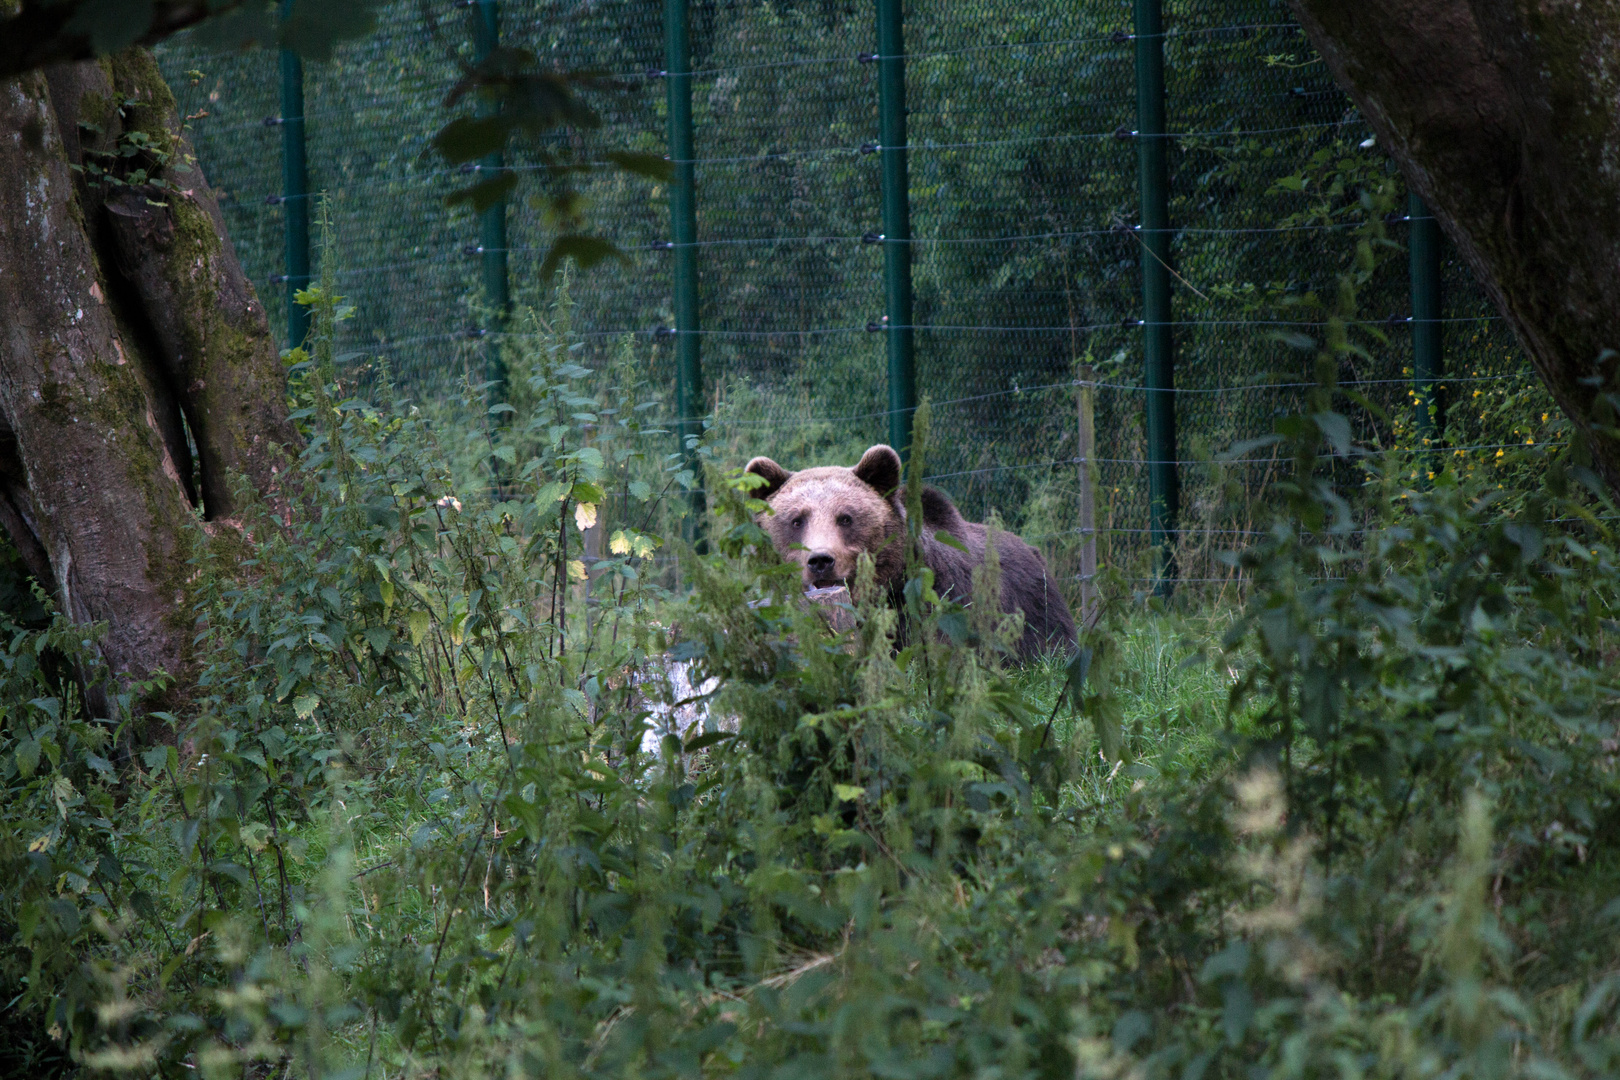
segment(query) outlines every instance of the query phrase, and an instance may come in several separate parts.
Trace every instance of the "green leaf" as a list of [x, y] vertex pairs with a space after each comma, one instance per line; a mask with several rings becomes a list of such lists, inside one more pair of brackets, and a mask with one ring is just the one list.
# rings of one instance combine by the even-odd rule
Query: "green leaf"
[[568, 495], [576, 502], [594, 504], [602, 502], [604, 497], [602, 490], [596, 485], [585, 481], [574, 484]]
[[560, 236], [551, 246], [539, 271], [540, 281], [549, 281], [565, 259], [573, 258], [581, 270], [589, 269], [606, 258], [613, 257], [623, 262], [629, 261], [614, 245], [602, 238], [578, 234]]
[[407, 614], [406, 619], [412, 642], [413, 647], [419, 646], [427, 634], [431, 624], [431, 617], [427, 611], [419, 610], [413, 610]]
[[1351, 430], [1348, 418], [1341, 414], [1331, 412], [1315, 413], [1312, 418], [1315, 422], [1318, 429], [1335, 453], [1342, 455], [1350, 453], [1353, 447]]
[[1117, 699], [1106, 698], [1095, 703], [1095, 707], [1090, 712], [1090, 718], [1099, 737], [1105, 756], [1111, 761], [1121, 761], [1123, 753], [1122, 708]]
[[1273, 434], [1253, 439], [1241, 441], [1233, 444], [1224, 451], [1216, 455], [1216, 461], [1233, 461], [1246, 457], [1254, 451], [1269, 446], [1275, 445], [1283, 441], [1281, 436]]
[[472, 210], [479, 214], [501, 202], [514, 190], [517, 184], [517, 175], [511, 172], [502, 172], [501, 174], [467, 188], [461, 189], [448, 195], [445, 200], [446, 204], [454, 206], [463, 203], [470, 203]]
[[387, 649], [393, 638], [393, 631], [387, 627], [369, 627], [362, 632], [362, 636], [374, 651], [380, 655], [386, 653]]
[[[498, 116], [485, 117], [460, 117], [445, 125], [433, 138], [432, 145], [450, 164], [456, 165], [471, 161], [499, 151], [505, 146], [509, 130], [509, 122]], [[452, 198], [463, 194], [458, 191]]]
[[621, 151], [608, 151], [602, 157], [626, 171], [651, 179], [666, 182], [672, 180], [674, 175], [672, 162], [661, 155]]
[[1312, 351], [1316, 346], [1316, 341], [1308, 335], [1298, 331], [1275, 331], [1268, 335], [1271, 339], [1301, 351]]
[[21, 909], [17, 917], [18, 923], [19, 939], [24, 943], [29, 942], [34, 936], [43, 915], [43, 905], [37, 900], [25, 904]]
[[296, 715], [302, 719], [309, 719], [322, 700], [317, 695], [309, 693], [296, 696], [293, 701], [293, 707]]
[[858, 801], [866, 795], [866, 789], [858, 785], [842, 784], [834, 784], [834, 793], [839, 800], [845, 802]]
[[1079, 648], [1066, 666], [1066, 678], [1062, 693], [1067, 696], [1072, 708], [1078, 711], [1082, 708], [1084, 686], [1093, 658], [1093, 650], [1088, 647]]
[[337, 44], [345, 40], [361, 37], [371, 32], [376, 27], [375, 0], [343, 0], [339, 3], [306, 1], [291, 5], [292, 11], [281, 23], [278, 36], [282, 46], [297, 53], [305, 60], [324, 61], [331, 59]]
[[40, 743], [31, 737], [22, 740], [18, 743], [15, 752], [15, 758], [19, 773], [26, 778], [32, 776], [38, 764], [40, 756]]
[[697, 751], [735, 737], [735, 732], [715, 731], [701, 734], [688, 741], [683, 748], [685, 752], [690, 753]]
[[957, 538], [948, 532], [940, 531], [934, 534], [934, 539], [941, 543], [960, 551], [968, 553], [966, 546]]
[[[605, 467], [605, 460], [600, 451], [594, 447], [583, 447], [568, 454], [568, 459], [574, 462], [590, 472], [597, 472]], [[590, 501], [599, 501], [599, 499]]]

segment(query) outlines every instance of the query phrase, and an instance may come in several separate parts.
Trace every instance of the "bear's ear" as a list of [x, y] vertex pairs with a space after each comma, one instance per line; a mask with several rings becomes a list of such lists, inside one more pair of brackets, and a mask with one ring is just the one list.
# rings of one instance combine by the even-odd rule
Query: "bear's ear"
[[901, 480], [901, 461], [895, 450], [888, 445], [880, 444], [869, 447], [853, 470], [856, 477], [885, 497], [889, 497], [899, 488]]
[[947, 494], [933, 486], [924, 486], [922, 490], [921, 503], [924, 527], [937, 531], [943, 530], [959, 537], [965, 533], [966, 522], [958, 509]]
[[778, 491], [781, 487], [792, 475], [776, 462], [766, 457], [755, 457], [746, 464], [744, 471], [759, 476], [767, 482], [765, 487], [756, 489], [749, 493], [750, 497], [767, 500]]

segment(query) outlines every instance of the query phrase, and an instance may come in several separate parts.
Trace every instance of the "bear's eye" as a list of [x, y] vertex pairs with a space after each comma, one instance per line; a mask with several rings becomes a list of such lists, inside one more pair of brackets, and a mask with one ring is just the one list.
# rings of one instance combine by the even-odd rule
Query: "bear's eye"
[[849, 527], [853, 522], [853, 518], [849, 513], [841, 514], [837, 517], [837, 525], [841, 527]]
[[803, 527], [804, 523], [804, 519], [802, 516], [792, 519], [791, 526], [795, 529], [799, 529]]

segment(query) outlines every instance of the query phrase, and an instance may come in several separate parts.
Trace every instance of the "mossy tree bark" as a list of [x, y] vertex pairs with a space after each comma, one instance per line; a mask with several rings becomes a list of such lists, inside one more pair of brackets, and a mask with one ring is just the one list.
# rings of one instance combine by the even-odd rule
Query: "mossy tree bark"
[[1620, 356], [1620, 283], [1620, 68], [1620, 4], [1549, 3], [1525, 0], [1289, 0], [1310, 39], [1453, 241], [1515, 333], [1561, 408], [1586, 435], [1593, 466], [1613, 491], [1620, 493]]
[[233, 476], [268, 494], [293, 431], [286, 415], [283, 372], [264, 313], [236, 258], [214, 199], [184, 138], [173, 100], [149, 52], [135, 48], [109, 58], [27, 74], [0, 87], [0, 519], [31, 569], [75, 621], [108, 623], [102, 650], [112, 671], [127, 681], [161, 669], [184, 679], [190, 663], [189, 531], [197, 517], [219, 521], [233, 513]]

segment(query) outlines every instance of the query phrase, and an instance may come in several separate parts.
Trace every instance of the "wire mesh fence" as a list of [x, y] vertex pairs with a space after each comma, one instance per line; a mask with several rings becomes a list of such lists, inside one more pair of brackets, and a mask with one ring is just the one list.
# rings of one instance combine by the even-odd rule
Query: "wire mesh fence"
[[[915, 0], [904, 8], [913, 309], [917, 392], [933, 404], [929, 472], [972, 519], [997, 510], [1072, 577], [1078, 543], [1076, 377], [1083, 364], [1096, 374], [1097, 531], [1104, 562], [1136, 567], [1149, 542], [1142, 366], [1144, 242], [1138, 170], [1136, 54], [1131, 3], [1107, 0], [1036, 6], [1000, 0]], [[872, 2], [693, 0], [690, 10], [701, 349], [711, 441], [728, 461], [764, 452], [791, 468], [853, 459], [889, 431], [875, 17]], [[1258, 521], [1254, 501], [1284, 465], [1269, 451], [1217, 462], [1222, 447], [1266, 433], [1310, 385], [1311, 354], [1298, 348], [1355, 252], [1351, 218], [1307, 214], [1300, 178], [1321, 156], [1368, 149], [1370, 133], [1279, 1], [1165, 0], [1163, 46], [1177, 445], [1182, 507], [1175, 534], [1186, 581], [1225, 578], [1211, 552], [1243, 544]], [[468, 7], [404, 0], [382, 6], [378, 31], [305, 70], [310, 189], [329, 199], [336, 281], [355, 306], [342, 349], [351, 357], [386, 356], [396, 378], [422, 400], [456, 400], [481, 381], [490, 340], [467, 333], [481, 324], [477, 218], [443, 201], [464, 180], [432, 154], [428, 140], [449, 115], [437, 106], [475, 48]], [[274, 313], [287, 302], [271, 279], [284, 268], [273, 54], [199, 54], [182, 39], [160, 53], [241, 256]], [[570, 331], [597, 361], [630, 339], [658, 382], [671, 382], [672, 259], [668, 188], [604, 168], [584, 181], [592, 222], [624, 255], [572, 278]], [[562, 68], [613, 72], [621, 90], [601, 102], [600, 148], [665, 153], [664, 5], [654, 0], [501, 4], [501, 39]], [[1378, 346], [1348, 360], [1338, 378], [1366, 397], [1356, 421], [1364, 438], [1389, 440], [1394, 417], [1410, 407], [1410, 295], [1404, 260], [1392, 259], [1361, 292], [1358, 327]], [[1445, 262], [1443, 336], [1453, 399], [1527, 380], [1512, 338], [1454, 257]], [[520, 343], [552, 296], [534, 274], [552, 235], [544, 214], [520, 197], [540, 170], [514, 157], [522, 182], [508, 210], [510, 285], [517, 312], [503, 340]], [[1455, 449], [1498, 446], [1482, 429]], [[1403, 245], [1402, 220], [1392, 219], [1387, 236]]]

